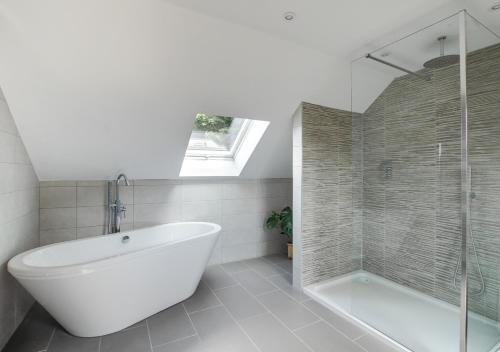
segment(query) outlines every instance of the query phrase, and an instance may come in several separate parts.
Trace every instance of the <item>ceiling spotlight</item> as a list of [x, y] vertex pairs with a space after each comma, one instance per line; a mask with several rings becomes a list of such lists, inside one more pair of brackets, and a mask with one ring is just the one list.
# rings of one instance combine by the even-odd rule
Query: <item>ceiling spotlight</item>
[[500, 10], [500, 2], [495, 4], [491, 7], [491, 10], [496, 11], [496, 10]]
[[294, 20], [296, 16], [297, 15], [293, 12], [289, 11], [290, 12], [285, 12], [283, 16], [283, 19], [288, 22], [290, 22]]

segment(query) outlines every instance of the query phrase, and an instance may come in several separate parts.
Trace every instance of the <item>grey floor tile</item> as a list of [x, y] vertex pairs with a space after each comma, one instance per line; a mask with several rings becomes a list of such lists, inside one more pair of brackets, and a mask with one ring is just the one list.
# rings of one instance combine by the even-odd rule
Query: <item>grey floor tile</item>
[[201, 339], [203, 345], [207, 347], [210, 351], [239, 351], [237, 352], [257, 351], [253, 344], [231, 317], [224, 307], [217, 307], [190, 314], [190, 316]]
[[198, 336], [193, 336], [180, 340], [168, 343], [164, 345], [158, 346], [153, 348], [153, 352], [206, 352], [202, 345]]
[[316, 352], [329, 352], [333, 351], [352, 352], [366, 352], [365, 350], [332, 327], [321, 320], [320, 322], [316, 323], [295, 331], [296, 334], [308, 345]]
[[338, 330], [347, 336], [352, 339], [358, 338], [366, 333], [366, 331], [343, 317], [333, 312], [327, 308], [313, 300], [308, 300], [310, 301], [303, 302], [303, 305], [332, 325]]
[[48, 352], [99, 352], [99, 337], [91, 338], [81, 338], [73, 336], [64, 331], [60, 329], [57, 329], [49, 345]]
[[267, 312], [264, 306], [260, 303], [239, 285], [217, 290], [215, 293], [224, 305], [237, 320], [244, 319]]
[[29, 352], [40, 351], [46, 349], [53, 332], [58, 325], [54, 319], [38, 304], [35, 304], [18, 328], [4, 348], [2, 352]]
[[291, 261], [288, 262], [276, 264], [277, 266], [286, 272], [291, 275], [293, 274], [293, 267]]
[[309, 351], [297, 337], [293, 335], [291, 331], [284, 326], [270, 314], [266, 314], [247, 319], [241, 322], [242, 327], [259, 348], [263, 352], [296, 352]]
[[225, 271], [231, 274], [246, 270], [250, 269], [249, 268], [243, 261], [238, 261], [240, 262], [234, 262], [226, 263], [221, 265]]
[[136, 328], [118, 332], [110, 335], [102, 336], [101, 352], [147, 352], [151, 351], [150, 343], [147, 328], [146, 326], [141, 326]]
[[233, 278], [220, 267], [220, 266], [216, 265], [215, 266], [211, 266], [207, 268], [203, 276], [204, 281], [210, 288], [214, 289], [218, 289], [234, 285], [237, 283], [234, 278]]
[[284, 271], [265, 259], [259, 258], [254, 258], [256, 259], [252, 259], [245, 261], [246, 264], [257, 272], [265, 277], [283, 273]]
[[369, 334], [368, 333], [355, 341], [369, 352], [401, 352], [401, 349], [398, 348], [382, 341], [380, 339]]
[[146, 325], [146, 321], [145, 319], [143, 320], [138, 322], [122, 330], [125, 330], [138, 327], [140, 326], [144, 326]]
[[282, 292], [280, 291], [265, 294], [258, 297], [259, 300], [275, 315], [286, 325], [292, 330], [299, 328], [316, 321], [320, 319], [319, 318], [297, 302], [293, 300]]
[[273, 264], [277, 264], [290, 263], [290, 265], [292, 264], [292, 260], [288, 259], [286, 255], [284, 254], [271, 254], [273, 255], [268, 255], [263, 257], [263, 259], [265, 259], [273, 263]]
[[212, 291], [202, 280], [198, 286], [196, 291], [191, 297], [184, 301], [184, 305], [189, 314], [190, 313], [204, 309], [217, 306], [221, 304]]
[[311, 299], [300, 290], [293, 287], [292, 282], [292, 276], [288, 274], [284, 273], [282, 274], [276, 275], [266, 278], [277, 287], [279, 288], [295, 300], [299, 302]]
[[156, 346], [196, 334], [190, 320], [183, 307], [182, 304], [177, 304], [147, 319], [152, 345]]
[[257, 295], [269, 292], [276, 290], [276, 287], [263, 277], [259, 274], [253, 270], [247, 270], [232, 275], [238, 282], [250, 292], [255, 295]]

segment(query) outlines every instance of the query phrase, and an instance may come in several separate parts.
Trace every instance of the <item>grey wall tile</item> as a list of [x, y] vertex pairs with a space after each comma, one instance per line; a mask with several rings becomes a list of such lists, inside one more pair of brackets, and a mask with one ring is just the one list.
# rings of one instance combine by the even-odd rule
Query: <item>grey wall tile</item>
[[[80, 227], [76, 229], [76, 235], [77, 239], [98, 236], [106, 234], [106, 226], [92, 226], [88, 227]], [[125, 231], [127, 230], [123, 227], [125, 226], [121, 226], [121, 232]]]
[[[39, 245], [40, 239], [38, 234], [40, 225], [39, 218], [39, 206], [41, 201], [39, 187], [39, 183], [16, 127], [6, 101], [0, 92], [0, 292], [0, 350], [2, 349], [28, 311], [34, 301], [29, 294], [19, 286], [12, 276], [6, 270], [8, 261], [14, 256]], [[11, 348], [15, 350], [20, 341], [13, 341]], [[37, 349], [38, 345], [35, 342], [32, 347]], [[28, 344], [34, 341], [23, 341]], [[45, 204], [46, 197], [42, 200]]]
[[[197, 181], [165, 180], [131, 180], [132, 186], [120, 185], [120, 197], [127, 207], [126, 216], [122, 221], [121, 231], [125, 231], [179, 221], [201, 221], [214, 222], [222, 225], [224, 229], [211, 257], [210, 264], [246, 259], [285, 251], [285, 238], [276, 234], [276, 231], [266, 231], [263, 227], [264, 220], [271, 210], [278, 210], [291, 203], [291, 179], [266, 179], [265, 180]], [[107, 217], [107, 181], [93, 181], [69, 181], [43, 182], [41, 189], [43, 208], [41, 212], [44, 243], [73, 239], [67, 231], [51, 231], [57, 229], [76, 229], [76, 238], [84, 238], [105, 234]], [[72, 205], [71, 210], [58, 210], [58, 207]], [[0, 211], [0, 218], [11, 216], [4, 212]], [[226, 205], [226, 213], [223, 214], [223, 202], [231, 202]], [[225, 197], [231, 199], [221, 199], [225, 188]], [[68, 201], [70, 190], [74, 196]], [[115, 192], [112, 188], [112, 198]]]
[[72, 207], [76, 207], [76, 187], [40, 187], [40, 208], [53, 208]]
[[106, 219], [106, 207], [102, 206], [91, 206], [87, 207], [77, 207], [77, 227], [101, 226], [105, 225]]
[[48, 209], [40, 209], [40, 230], [61, 229], [75, 228], [77, 223], [76, 220], [76, 208], [52, 208]]
[[80, 207], [99, 206], [103, 206], [107, 204], [107, 187], [103, 186], [97, 186], [93, 187], [89, 186], [77, 186], [77, 206]]
[[178, 184], [161, 184], [163, 185], [149, 186], [134, 186], [134, 204], [146, 204], [169, 203], [182, 202], [182, 185]]
[[68, 228], [66, 229], [40, 230], [40, 245], [46, 245], [54, 243], [66, 241], [73, 240], [77, 239], [77, 235], [76, 228]]

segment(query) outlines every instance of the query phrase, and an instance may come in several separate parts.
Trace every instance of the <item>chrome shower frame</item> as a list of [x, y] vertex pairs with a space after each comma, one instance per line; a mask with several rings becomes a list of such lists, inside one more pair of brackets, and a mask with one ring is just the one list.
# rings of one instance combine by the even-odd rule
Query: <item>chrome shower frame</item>
[[410, 70], [392, 63], [382, 59], [372, 56], [369, 52], [365, 57], [372, 60], [383, 64], [401, 71], [425, 80], [429, 81], [431, 78], [430, 76], [421, 74]]
[[469, 178], [468, 131], [468, 115], [467, 92], [467, 35], [466, 10], [461, 10], [458, 15], [459, 29], [459, 53], [460, 57], [459, 62], [460, 80], [461, 134], [461, 264], [461, 290], [460, 305], [461, 309], [460, 316], [460, 352], [467, 352], [468, 326], [468, 283], [467, 260], [467, 241], [470, 229], [469, 225], [470, 219], [470, 186]]
[[[469, 18], [476, 20], [468, 13], [466, 9], [462, 9], [439, 21], [440, 22], [449, 18], [456, 17], [458, 22], [458, 28], [459, 60], [458, 60], [459, 72], [460, 124], [460, 152], [461, 156], [460, 169], [460, 243], [459, 253], [460, 257], [457, 264], [461, 274], [460, 287], [460, 324], [459, 352], [467, 352], [468, 334], [469, 300], [471, 293], [469, 289], [470, 282], [468, 260], [468, 248], [473, 246], [471, 239], [471, 212], [470, 208], [471, 200], [471, 181], [469, 153], [469, 122], [467, 92], [467, 56], [468, 52], [467, 43], [467, 32], [468, 34], [467, 22]], [[364, 58], [375, 61], [419, 78], [428, 80], [432, 77], [419, 72], [415, 72], [379, 58], [372, 55], [372, 53], [368, 53], [358, 58], [353, 59], [352, 62]], [[377, 49], [377, 52], [386, 47], [398, 41], [411, 36], [418, 32], [415, 32]], [[440, 40], [440, 54], [444, 55], [443, 40]], [[351, 84], [351, 108], [353, 104], [352, 99], [353, 93]], [[438, 22], [423, 28], [424, 29], [429, 28]], [[489, 31], [500, 38], [500, 37], [483, 25]], [[351, 72], [351, 82], [352, 80], [352, 70]]]

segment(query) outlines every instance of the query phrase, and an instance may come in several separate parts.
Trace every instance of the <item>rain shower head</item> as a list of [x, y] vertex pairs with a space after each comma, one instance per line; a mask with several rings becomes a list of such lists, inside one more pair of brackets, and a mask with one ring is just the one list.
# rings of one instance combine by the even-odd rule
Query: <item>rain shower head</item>
[[444, 55], [444, 43], [447, 38], [446, 36], [442, 36], [438, 38], [440, 46], [440, 56], [429, 60], [424, 63], [423, 66], [430, 69], [436, 69], [446, 67], [455, 64], [459, 63], [459, 55]]

